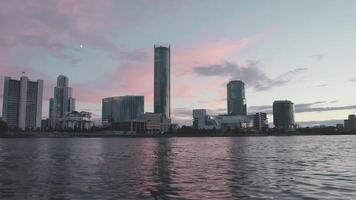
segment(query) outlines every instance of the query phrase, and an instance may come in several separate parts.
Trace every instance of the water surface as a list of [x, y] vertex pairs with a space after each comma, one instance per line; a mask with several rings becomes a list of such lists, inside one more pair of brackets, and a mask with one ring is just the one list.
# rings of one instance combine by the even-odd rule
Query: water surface
[[291, 136], [283, 137], [183, 138], [50, 138], [0, 139], [0, 199], [146, 199], [301, 199], [356, 199], [356, 136]]

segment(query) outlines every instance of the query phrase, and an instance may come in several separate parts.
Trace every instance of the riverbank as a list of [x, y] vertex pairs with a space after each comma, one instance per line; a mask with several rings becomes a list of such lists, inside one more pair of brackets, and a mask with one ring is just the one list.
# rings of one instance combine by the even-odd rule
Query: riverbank
[[291, 132], [284, 132], [262, 133], [205, 133], [207, 134], [201, 133], [181, 133], [159, 134], [140, 134], [126, 133], [118, 131], [100, 131], [96, 132], [14, 132], [4, 133], [0, 135], [0, 138], [55, 138], [78, 137], [88, 137], [86, 138], [95, 137], [93, 138], [102, 137], [117, 137], [146, 138], [169, 137], [258, 137], [263, 136], [261, 137], [272, 136], [302, 136], [325, 135], [356, 135], [356, 132], [352, 132], [340, 131], [332, 133], [318, 132], [297, 132], [299, 131]]

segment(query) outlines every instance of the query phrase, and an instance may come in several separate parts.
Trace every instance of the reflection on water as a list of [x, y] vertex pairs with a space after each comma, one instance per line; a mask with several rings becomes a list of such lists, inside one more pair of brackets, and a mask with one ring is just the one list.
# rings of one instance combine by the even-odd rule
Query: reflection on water
[[0, 199], [242, 199], [246, 198], [261, 199], [338, 199], [356, 199], [356, 136], [300, 136], [298, 137], [254, 137], [232, 138], [85, 138], [41, 139], [0, 139]]

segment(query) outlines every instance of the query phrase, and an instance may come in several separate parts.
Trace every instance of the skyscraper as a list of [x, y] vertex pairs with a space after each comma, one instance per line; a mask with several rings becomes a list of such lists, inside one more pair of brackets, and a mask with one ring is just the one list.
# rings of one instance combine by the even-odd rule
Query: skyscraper
[[50, 124], [52, 128], [56, 128], [60, 127], [59, 121], [65, 116], [65, 114], [69, 113], [75, 110], [75, 100], [72, 96], [72, 89], [73, 88], [69, 87], [69, 82], [68, 77], [61, 75], [57, 77], [57, 85], [54, 89], [54, 98], [50, 100]]
[[154, 48], [154, 113], [162, 113], [165, 118], [170, 118], [170, 45], [155, 45]]
[[28, 77], [22, 76], [20, 80], [14, 80], [9, 77], [5, 77], [4, 82], [3, 109], [3, 120], [8, 123], [9, 128], [18, 128], [23, 130], [28, 129], [33, 130], [41, 127], [42, 108], [43, 88], [43, 80], [29, 81]]
[[230, 81], [227, 85], [227, 100], [228, 114], [231, 115], [246, 115], [247, 113], [246, 103], [245, 94], [245, 85], [242, 81], [238, 80], [233, 80], [235, 81]]
[[109, 126], [113, 125], [113, 123], [125, 122], [126, 121], [133, 120], [137, 119], [140, 115], [144, 114], [144, 96], [119, 96], [115, 97], [111, 97], [105, 98], [102, 101], [102, 122], [104, 126]]

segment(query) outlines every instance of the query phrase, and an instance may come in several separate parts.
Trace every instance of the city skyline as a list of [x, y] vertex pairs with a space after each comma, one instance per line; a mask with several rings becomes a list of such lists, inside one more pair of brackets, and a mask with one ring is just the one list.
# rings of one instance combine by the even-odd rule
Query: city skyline
[[[90, 2], [74, 1], [46, 2], [41, 6], [28, 2], [16, 1], [1, 2], [0, 11], [2, 18], [13, 19], [10, 24], [3, 20], [0, 35], [0, 94], [3, 94], [4, 75], [18, 80], [24, 70], [31, 80], [44, 79], [43, 118], [48, 117], [48, 102], [53, 93], [56, 77], [61, 74], [68, 76], [76, 98], [78, 110], [93, 112], [93, 118], [101, 118], [101, 99], [108, 96], [131, 95], [145, 95], [145, 111], [153, 111], [153, 75], [154, 63], [152, 45], [157, 42], [163, 41], [171, 44], [171, 110], [173, 122], [184, 124], [191, 124], [191, 109], [205, 108], [215, 113], [226, 113], [226, 84], [231, 80], [243, 80], [246, 84], [246, 97], [248, 104], [247, 113], [268, 112], [270, 121], [273, 100], [287, 99], [295, 102], [296, 114], [296, 122], [313, 121], [342, 120], [356, 109], [356, 94], [352, 93], [356, 80], [354, 63], [356, 48], [354, 42], [356, 14], [354, 12], [356, 2], [350, 1], [337, 2], [331, 1], [302, 1], [297, 4], [286, 2], [271, 5], [267, 2], [253, 1], [249, 2], [231, 1], [216, 6], [213, 1], [198, 2], [162, 2], [158, 6], [147, 3], [132, 3], [116, 1]], [[136, 9], [134, 16], [122, 8]], [[254, 15], [245, 11], [252, 10], [256, 11]], [[146, 8], [142, 14], [136, 11]]]

